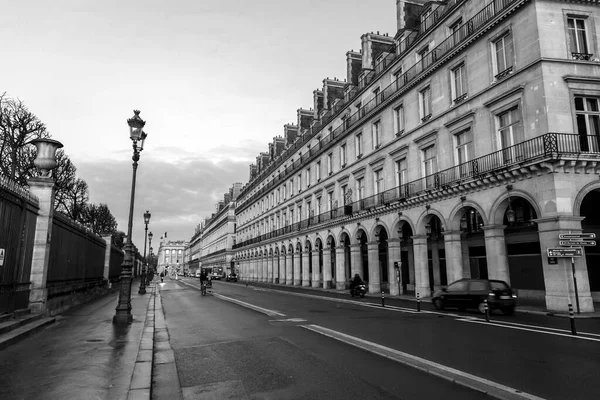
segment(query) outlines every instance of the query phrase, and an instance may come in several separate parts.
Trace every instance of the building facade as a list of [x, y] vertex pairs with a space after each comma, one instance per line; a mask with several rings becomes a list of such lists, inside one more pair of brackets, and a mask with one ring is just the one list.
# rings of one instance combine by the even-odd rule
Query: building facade
[[237, 221], [235, 259], [243, 279], [294, 285], [344, 288], [356, 272], [368, 282], [369, 292], [410, 293], [424, 298], [443, 285], [464, 277], [502, 279], [518, 290], [520, 297], [544, 300], [549, 310], [566, 311], [569, 303], [578, 303], [582, 311], [594, 311], [593, 299], [600, 302], [600, 269], [594, 268], [600, 257], [597, 247], [585, 247], [584, 256], [573, 259], [578, 294], [576, 298], [570, 258], [549, 258], [546, 249], [559, 246], [559, 233], [600, 232], [600, 214], [594, 206], [600, 199], [600, 65], [599, 55], [600, 8], [597, 1], [519, 0], [454, 0], [435, 2], [397, 0], [398, 33], [393, 37], [373, 32], [361, 36], [361, 52], [346, 52], [347, 72], [346, 80], [324, 79], [322, 89], [313, 91], [313, 108], [297, 110], [298, 122], [284, 126], [284, 138], [278, 137], [250, 168], [250, 179], [240, 192], [235, 211]]
[[184, 270], [184, 264], [185, 260], [184, 255], [184, 251], [188, 245], [187, 241], [178, 240], [170, 241], [163, 237], [161, 239], [157, 256], [157, 273], [165, 272], [165, 275], [178, 273], [179, 274], [183, 274]]

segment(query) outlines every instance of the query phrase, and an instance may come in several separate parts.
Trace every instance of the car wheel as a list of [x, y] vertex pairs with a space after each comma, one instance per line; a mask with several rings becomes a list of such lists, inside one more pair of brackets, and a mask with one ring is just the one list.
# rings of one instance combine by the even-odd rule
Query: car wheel
[[444, 304], [442, 299], [438, 298], [436, 298], [433, 302], [434, 308], [438, 310], [443, 310], [444, 308]]
[[515, 308], [513, 307], [506, 307], [508, 308], [503, 308], [502, 311], [504, 315], [513, 315], [515, 312]]

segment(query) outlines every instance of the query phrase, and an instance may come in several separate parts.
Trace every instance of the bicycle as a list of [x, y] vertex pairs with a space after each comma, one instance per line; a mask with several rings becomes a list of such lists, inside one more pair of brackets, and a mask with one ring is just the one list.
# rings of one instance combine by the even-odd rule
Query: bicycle
[[204, 296], [206, 295], [206, 288], [207, 290], [206, 284], [207, 283], [203, 282], [201, 284], [201, 295]]

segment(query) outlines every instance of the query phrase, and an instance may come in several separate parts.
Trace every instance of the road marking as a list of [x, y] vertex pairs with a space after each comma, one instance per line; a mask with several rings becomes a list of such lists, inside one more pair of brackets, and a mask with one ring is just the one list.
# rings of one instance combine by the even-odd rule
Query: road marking
[[543, 400], [543, 398], [495, 382], [425, 359], [394, 349], [371, 342], [317, 325], [309, 324], [301, 327], [309, 330], [384, 357], [442, 378], [458, 384], [484, 393], [492, 397], [500, 399], [516, 399]]
[[283, 319], [271, 320], [268, 322], [304, 322], [308, 321], [306, 319], [298, 318], [289, 318], [287, 319]]
[[[558, 332], [568, 333], [570, 337], [571, 331], [566, 329], [547, 327], [536, 325], [518, 323], [514, 322], [504, 321], [493, 321], [494, 323], [499, 324], [503, 324], [521, 327], [536, 329], [551, 331]], [[600, 338], [600, 334], [585, 332], [578, 331], [579, 335], [591, 336]], [[467, 317], [475, 321], [484, 321], [481, 318]]]
[[242, 306], [262, 313], [268, 316], [273, 317], [285, 317], [286, 315], [277, 311], [264, 308], [245, 302], [219, 294], [213, 292], [213, 296]]
[[[495, 326], [500, 327], [511, 329], [527, 331], [545, 334], [557, 336], [567, 337], [575, 339], [580, 339], [592, 341], [600, 342], [600, 338], [595, 338], [583, 336], [581, 335], [589, 335], [585, 333], [580, 333], [577, 335], [573, 335], [569, 333], [561, 333], [544, 330], [549, 328], [535, 327], [538, 329], [533, 329], [520, 326], [513, 326], [500, 323], [491, 322], [487, 322], [483, 320], [475, 319], [471, 319], [461, 318], [456, 321], [475, 323], [485, 325]], [[570, 332], [569, 330], [564, 332]]]

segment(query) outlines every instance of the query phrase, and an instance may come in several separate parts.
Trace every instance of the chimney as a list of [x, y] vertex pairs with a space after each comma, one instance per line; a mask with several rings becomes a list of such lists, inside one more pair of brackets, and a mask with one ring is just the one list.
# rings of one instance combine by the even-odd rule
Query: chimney
[[332, 108], [333, 102], [337, 99], [344, 99], [344, 90], [345, 82], [340, 81], [332, 79], [327, 78], [323, 80], [323, 97], [324, 107], [329, 110]]
[[242, 190], [242, 184], [241, 182], [237, 182], [236, 184], [235, 182], [230, 190], [232, 201], [235, 201], [238, 197], [240, 194]]
[[295, 125], [291, 124], [287, 124], [285, 125], [284, 126], [284, 130], [285, 146], [288, 147], [292, 145], [296, 139], [298, 135], [298, 127]]
[[347, 64], [347, 82], [352, 85], [358, 86], [358, 78], [360, 74], [362, 66], [362, 56], [360, 52], [350, 51], [346, 52]]
[[298, 119], [297, 123], [300, 130], [301, 131], [303, 131], [309, 129], [312, 122], [313, 122], [314, 116], [314, 112], [311, 110], [307, 110], [301, 108], [297, 110], [297, 119]]
[[314, 119], [319, 119], [320, 112], [322, 111], [324, 107], [323, 98], [323, 94], [322, 90], [313, 90], [314, 116], [313, 114]]
[[413, 30], [419, 25], [420, 21], [420, 15], [423, 9], [424, 4], [430, 0], [396, 0], [397, 10], [397, 26], [398, 30]]
[[368, 33], [361, 36], [362, 48], [362, 69], [374, 69], [374, 62], [381, 53], [390, 51], [390, 49], [394, 44], [393, 38], [377, 33]]
[[249, 181], [251, 181], [255, 179], [257, 175], [257, 167], [255, 164], [251, 164], [249, 167], [250, 175]]
[[282, 136], [278, 136], [274, 138], [274, 144], [275, 158], [279, 157], [283, 152], [285, 148], [285, 140]]

